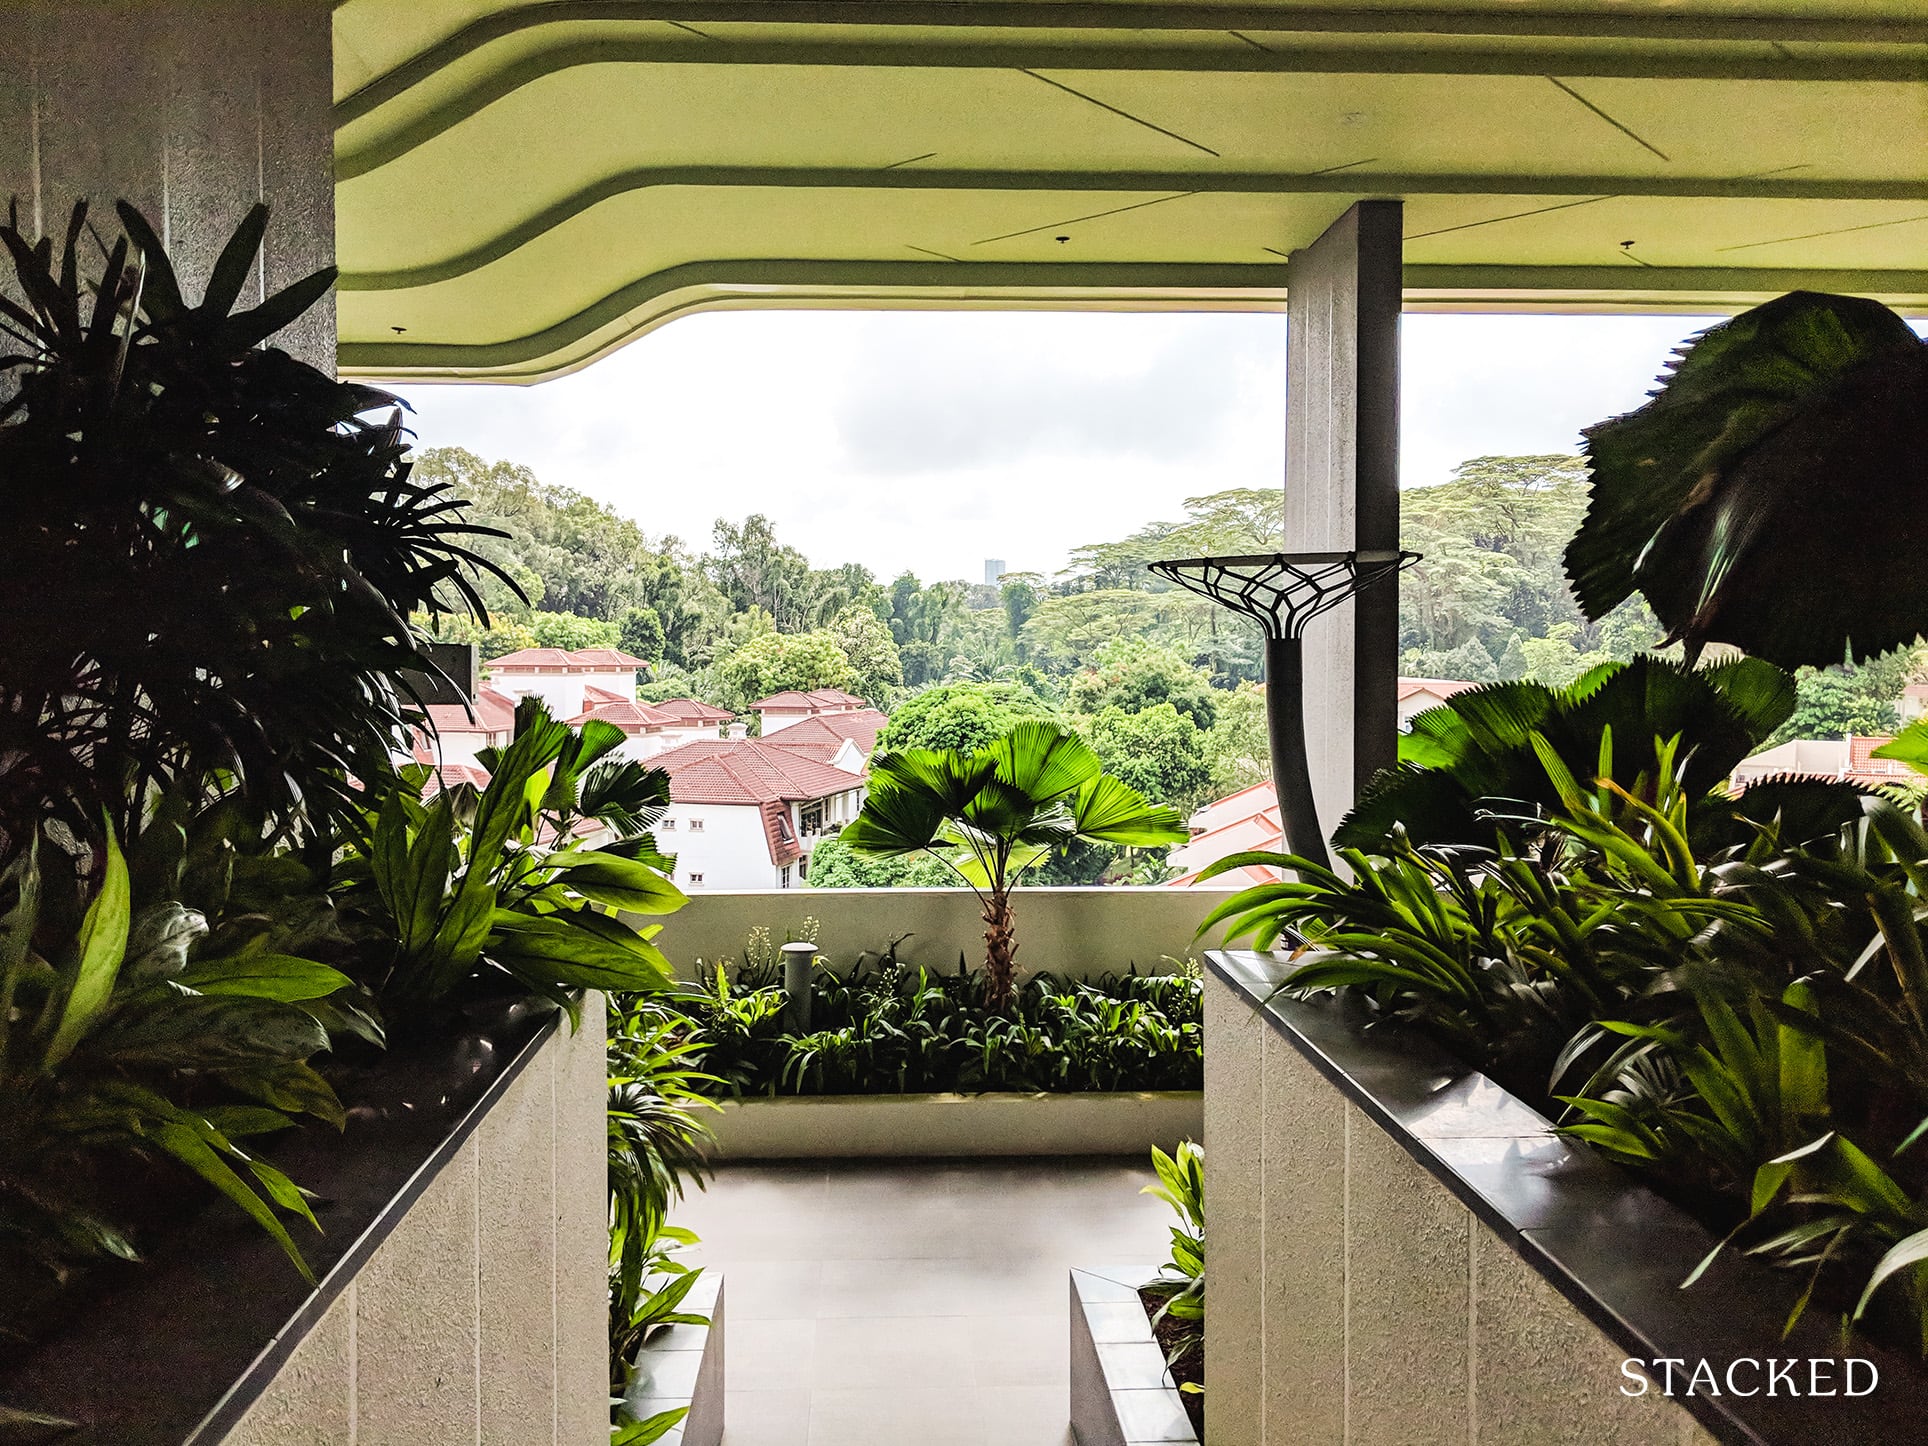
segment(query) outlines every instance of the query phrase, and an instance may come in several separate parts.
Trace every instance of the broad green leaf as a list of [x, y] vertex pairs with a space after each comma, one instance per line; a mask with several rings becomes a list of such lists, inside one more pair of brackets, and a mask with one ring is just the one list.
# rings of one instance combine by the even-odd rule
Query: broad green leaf
[[205, 995], [242, 995], [288, 1003], [322, 999], [352, 984], [351, 978], [339, 971], [316, 961], [280, 954], [262, 954], [197, 961], [178, 977], [176, 983]]
[[111, 833], [104, 843], [105, 866], [102, 887], [85, 914], [79, 936], [77, 961], [65, 977], [64, 996], [57, 1024], [42, 1056], [42, 1071], [52, 1072], [72, 1051], [106, 1009], [125, 954], [131, 918], [130, 882], [124, 858]]
[[193, 1170], [236, 1204], [279, 1244], [306, 1281], [313, 1285], [314, 1276], [289, 1233], [270, 1205], [226, 1163], [218, 1149], [183, 1117], [156, 1124], [150, 1132], [158, 1145]]
[[990, 744], [980, 756], [991, 758], [1000, 780], [1040, 804], [1084, 788], [1103, 773], [1098, 755], [1076, 734], [1060, 726], [1040, 720], [1025, 720], [1015, 725], [1006, 735]]
[[1080, 788], [1072, 808], [1077, 832], [1083, 838], [1125, 846], [1148, 847], [1185, 843], [1191, 837], [1177, 809], [1149, 804], [1138, 792], [1107, 774], [1090, 779]]
[[651, 915], [672, 913], [687, 903], [687, 897], [668, 877], [642, 864], [598, 850], [577, 854], [559, 871], [562, 881], [571, 889], [592, 901], [639, 914]]

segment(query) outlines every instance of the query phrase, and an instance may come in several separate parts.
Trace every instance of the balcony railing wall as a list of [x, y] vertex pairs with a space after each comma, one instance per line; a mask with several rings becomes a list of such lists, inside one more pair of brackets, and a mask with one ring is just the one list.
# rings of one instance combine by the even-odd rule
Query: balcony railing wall
[[[742, 961], [751, 930], [765, 928], [775, 946], [804, 935], [807, 920], [816, 920], [815, 943], [834, 967], [848, 967], [864, 951], [879, 955], [902, 935], [898, 958], [928, 967], [955, 970], [961, 957], [974, 968], [982, 962], [984, 928], [979, 901], [969, 889], [803, 889], [692, 893], [688, 905], [666, 920], [659, 941], [679, 971], [691, 975], [697, 959]], [[1201, 948], [1193, 939], [1199, 923], [1224, 894], [1218, 891], [1153, 887], [1019, 889], [1013, 903], [1019, 946], [1017, 962], [1021, 975], [1046, 970], [1083, 978], [1136, 965], [1140, 972], [1166, 971]]]

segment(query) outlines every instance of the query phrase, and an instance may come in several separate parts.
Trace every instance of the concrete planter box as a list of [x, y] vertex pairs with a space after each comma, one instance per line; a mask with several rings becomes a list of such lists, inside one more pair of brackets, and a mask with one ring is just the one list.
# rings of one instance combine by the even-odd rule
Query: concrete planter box
[[1132, 1093], [1018, 1093], [755, 1097], [724, 1101], [720, 1112], [705, 1117], [715, 1135], [714, 1154], [729, 1159], [1147, 1154], [1153, 1144], [1169, 1150], [1179, 1139], [1199, 1139], [1203, 1129], [1203, 1094], [1176, 1091]]
[[1159, 1275], [1154, 1265], [1126, 1265], [1070, 1270], [1070, 1421], [1078, 1446], [1146, 1446], [1151, 1443], [1197, 1446], [1198, 1441], [1138, 1293], [1140, 1286]]
[[[1690, 1289], [1680, 1285], [1716, 1242], [1707, 1229], [1580, 1142], [1563, 1138], [1532, 1108], [1422, 1036], [1367, 1023], [1355, 1000], [1277, 997], [1291, 963], [1271, 955], [1208, 954], [1206, 1184], [1212, 1286], [1206, 1338], [1207, 1446], [1318, 1446], [1322, 1443], [1599, 1443], [1610, 1446], [1686, 1446], [1714, 1441], [1798, 1445], [1911, 1439], [1928, 1416], [1928, 1375], [1919, 1361], [1857, 1339], [1844, 1344], [1818, 1303], [1784, 1339], [1783, 1325], [1804, 1278], [1726, 1254]], [[1811, 1360], [1828, 1361], [1833, 1393], [1768, 1394], [1759, 1362], [1794, 1360], [1806, 1381]], [[1873, 1360], [1879, 1388], [1853, 1398], [1841, 1391], [1845, 1357]], [[1721, 1383], [1741, 1363], [1736, 1389], [1687, 1391], [1689, 1374], [1704, 1360]]]
[[630, 1410], [639, 1422], [679, 1406], [687, 1409], [687, 1415], [660, 1440], [661, 1446], [721, 1446], [725, 1424], [725, 1282], [721, 1273], [707, 1268], [683, 1302], [683, 1311], [709, 1316], [709, 1325], [675, 1325], [659, 1331], [639, 1352], [636, 1376], [625, 1398]]
[[263, 1152], [315, 1195], [323, 1234], [296, 1232], [319, 1286], [304, 1283], [273, 1243], [223, 1202], [156, 1244], [147, 1261], [52, 1339], [0, 1362], [0, 1402], [80, 1422], [62, 1446], [454, 1446], [601, 1446], [608, 1441], [606, 1091], [602, 998], [589, 995], [576, 1031], [549, 1005], [521, 998], [467, 1006], [460, 1024], [436, 1038], [400, 1043], [341, 1083], [351, 1121], [341, 1135], [320, 1125], [275, 1137]]

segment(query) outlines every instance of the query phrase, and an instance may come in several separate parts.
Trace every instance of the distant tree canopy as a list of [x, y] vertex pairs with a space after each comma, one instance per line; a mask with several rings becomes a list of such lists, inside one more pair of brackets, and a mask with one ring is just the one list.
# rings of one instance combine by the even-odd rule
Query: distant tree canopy
[[[853, 561], [817, 568], [763, 514], [717, 522], [704, 553], [673, 537], [652, 537], [608, 505], [538, 479], [525, 467], [443, 447], [416, 456], [418, 480], [447, 483], [474, 502], [471, 519], [509, 534], [474, 544], [519, 583], [525, 598], [494, 578], [480, 584], [493, 613], [490, 629], [448, 618], [434, 623], [445, 638], [476, 642], [485, 659], [532, 646], [620, 646], [653, 665], [642, 697], [694, 696], [740, 713], [755, 699], [783, 689], [846, 688], [891, 713], [881, 746], [978, 749], [1025, 716], [1057, 717], [1086, 733], [1111, 770], [1162, 801], [1188, 807], [1269, 777], [1259, 633], [1253, 624], [1153, 574], [1149, 564], [1166, 559], [1276, 551], [1283, 545], [1281, 492], [1274, 488], [1234, 488], [1187, 497], [1177, 515], [1074, 548], [1059, 574], [1007, 573], [995, 585], [898, 573], [886, 582]], [[1475, 457], [1456, 468], [1450, 481], [1402, 493], [1404, 545], [1425, 555], [1400, 581], [1400, 670], [1407, 675], [1486, 681], [1527, 676], [1554, 685], [1658, 643], [1661, 630], [1638, 598], [1593, 623], [1579, 612], [1563, 572], [1562, 553], [1588, 504], [1588, 477], [1578, 456]], [[1851, 670], [1802, 671], [1799, 708], [1782, 735], [1825, 737], [1892, 729], [1897, 698], [1916, 665], [1911, 655], [1892, 655]], [[1064, 882], [1146, 863], [1082, 847], [1038, 876]]]
[[975, 751], [1004, 735], [1022, 718], [1054, 716], [1051, 707], [1020, 683], [944, 683], [911, 696], [898, 704], [879, 738], [878, 747], [898, 750], [915, 748]]
[[1527, 675], [1552, 685], [1569, 681], [1595, 662], [1628, 657], [1659, 642], [1660, 630], [1643, 603], [1630, 603], [1596, 624], [1581, 613], [1564, 574], [1562, 555], [1588, 504], [1589, 484], [1582, 458], [1568, 455], [1475, 458], [1458, 465], [1450, 482], [1406, 490], [1402, 495], [1402, 543], [1424, 557], [1401, 581], [1402, 673], [1479, 681]]

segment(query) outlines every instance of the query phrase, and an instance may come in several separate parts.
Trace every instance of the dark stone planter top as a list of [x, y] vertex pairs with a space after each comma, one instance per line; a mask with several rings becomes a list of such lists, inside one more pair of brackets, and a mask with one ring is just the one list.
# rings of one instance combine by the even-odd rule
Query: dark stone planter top
[[1909, 1439], [1928, 1416], [1928, 1374], [1920, 1362], [1857, 1337], [1845, 1346], [1817, 1307], [1783, 1340], [1781, 1331], [1805, 1276], [1766, 1268], [1729, 1251], [1689, 1290], [1679, 1286], [1717, 1242], [1709, 1230], [1583, 1144], [1556, 1136], [1545, 1117], [1429, 1040], [1368, 1021], [1357, 1001], [1329, 996], [1307, 1001], [1273, 996], [1291, 966], [1273, 956], [1237, 950], [1206, 955], [1212, 974], [1246, 998], [1273, 1029], [1630, 1357], [1713, 1362], [1719, 1372], [1733, 1359], [1866, 1357], [1880, 1369], [1880, 1388], [1864, 1398], [1676, 1394], [1674, 1399], [1722, 1441], [1782, 1446]]
[[262, 1154], [319, 1197], [311, 1202], [323, 1235], [296, 1221], [289, 1226], [320, 1284], [312, 1290], [273, 1242], [224, 1199], [156, 1244], [143, 1265], [119, 1272], [110, 1288], [84, 1298], [85, 1310], [33, 1350], [0, 1364], [0, 1403], [78, 1421], [83, 1429], [57, 1438], [63, 1446], [195, 1446], [218, 1441], [237, 1423], [293, 1351], [557, 1028], [567, 1026], [553, 1006], [530, 998], [467, 1004], [448, 1034], [393, 1046], [375, 1065], [336, 1081], [350, 1120], [342, 1134], [316, 1122], [263, 1140]]

